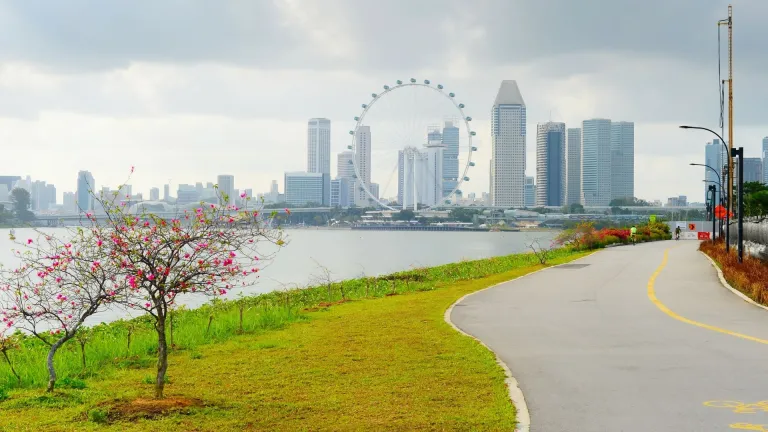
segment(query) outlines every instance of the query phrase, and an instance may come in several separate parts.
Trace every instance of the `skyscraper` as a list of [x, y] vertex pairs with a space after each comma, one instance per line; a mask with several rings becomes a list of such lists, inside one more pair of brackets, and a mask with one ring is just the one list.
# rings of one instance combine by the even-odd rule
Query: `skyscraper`
[[768, 137], [764, 137], [762, 141], [762, 153], [761, 153], [763, 168], [763, 180], [762, 180], [764, 184], [768, 184]]
[[225, 204], [230, 205], [235, 202], [235, 198], [234, 176], [230, 175], [217, 175], [218, 193], [221, 198], [225, 196], [228, 198]]
[[285, 172], [285, 178], [284, 188], [285, 194], [285, 203], [292, 205], [301, 206], [311, 204], [315, 205], [319, 204], [323, 193], [322, 173], [290, 172]]
[[170, 198], [170, 186], [169, 184], [165, 184], [163, 188], [163, 201], [164, 201], [168, 202]]
[[492, 158], [491, 163], [491, 200], [493, 206], [516, 207], [522, 207], [524, 203], [526, 116], [526, 108], [517, 84], [515, 80], [503, 80], [499, 89], [491, 113]]
[[91, 193], [95, 188], [95, 181], [92, 175], [89, 171], [79, 171], [77, 183], [76, 204], [79, 212], [84, 212], [93, 210], [93, 201]]
[[323, 198], [321, 204], [326, 206], [330, 205], [330, 160], [331, 156], [330, 145], [331, 124], [330, 120], [323, 118], [313, 118], [308, 121], [307, 160], [307, 172], [323, 174]]
[[532, 176], [525, 176], [525, 208], [533, 208], [536, 203], [536, 189], [535, 178]]
[[402, 165], [398, 168], [403, 174], [402, 202], [403, 208], [412, 207], [416, 204], [431, 206], [441, 203], [443, 196], [443, 167], [444, 157], [443, 153], [444, 149], [442, 145], [428, 145], [423, 151], [414, 147], [408, 147], [402, 151]]
[[365, 207], [369, 205], [369, 197], [363, 188], [363, 182], [367, 187], [371, 182], [371, 131], [369, 126], [360, 126], [355, 133], [355, 162], [359, 171], [359, 176], [355, 180], [355, 197], [354, 201], [357, 206], [361, 207]]
[[63, 192], [63, 208], [64, 212], [69, 213], [76, 213], [77, 211], [75, 193], [71, 192]]
[[159, 199], [159, 189], [156, 187], [152, 187], [150, 190], [150, 200], [153, 201], [158, 201]]
[[[761, 158], [748, 158], [744, 157], [744, 174], [743, 179], [744, 183], [749, 182], [762, 182], [763, 177], [762, 166], [762, 162]], [[738, 181], [738, 177], [734, 178]]]
[[611, 121], [607, 119], [593, 119], [583, 121], [582, 128], [582, 150], [581, 154], [582, 164], [581, 180], [582, 204], [586, 206], [608, 206], [611, 200]]
[[565, 186], [565, 170], [566, 166], [565, 149], [565, 123], [548, 122], [537, 125], [536, 170], [536, 179], [538, 180], [536, 188], [536, 206], [561, 206], [564, 200]]
[[344, 183], [349, 190], [344, 195], [346, 198], [344, 208], [354, 203], [355, 179], [354, 158], [354, 152], [350, 151], [344, 151], [337, 154], [337, 174], [336, 179], [346, 178], [348, 181]]
[[567, 131], [566, 154], [566, 204], [568, 205], [581, 202], [581, 128], [569, 128]]
[[444, 147], [443, 154], [443, 197], [447, 197], [457, 185], [459, 174], [459, 148], [460, 144], [459, 129], [452, 121], [445, 121], [442, 133], [442, 142]]
[[634, 197], [634, 123], [621, 121], [611, 123], [611, 199], [622, 198], [629, 198]]
[[711, 168], [704, 167], [705, 180], [707, 180], [703, 186], [705, 194], [705, 201], [706, 203], [708, 186], [712, 184], [716, 184], [717, 197], [719, 202], [721, 190], [719, 181], [725, 181], [723, 177], [723, 167], [725, 162], [723, 156], [723, 145], [718, 139], [714, 139], [712, 143], [707, 143], [705, 147], [705, 159], [704, 164], [718, 171], [717, 173], [713, 172]]

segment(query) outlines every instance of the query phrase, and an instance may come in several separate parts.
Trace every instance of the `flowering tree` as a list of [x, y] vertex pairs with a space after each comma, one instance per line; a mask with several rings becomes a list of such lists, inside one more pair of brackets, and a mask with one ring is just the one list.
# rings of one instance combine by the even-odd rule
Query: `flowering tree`
[[[6, 330], [14, 328], [31, 333], [49, 346], [47, 365], [49, 375], [48, 392], [53, 391], [57, 377], [54, 366], [54, 358], [57, 351], [63, 344], [72, 339], [88, 318], [110, 304], [127, 285], [124, 281], [117, 278], [113, 267], [104, 264], [107, 251], [103, 246], [100, 228], [76, 227], [68, 230], [59, 237], [38, 231], [35, 239], [30, 238], [17, 243], [21, 247], [14, 251], [20, 261], [19, 266], [12, 270], [3, 269], [0, 273], [0, 318]], [[89, 220], [95, 224], [95, 219], [89, 214]]]
[[181, 295], [224, 295], [231, 289], [243, 285], [258, 272], [264, 253], [257, 250], [258, 243], [267, 242], [280, 246], [284, 244], [280, 230], [270, 228], [274, 214], [265, 217], [256, 209], [248, 208], [249, 198], [243, 194], [244, 208], [228, 205], [229, 197], [222, 194], [219, 205], [202, 203], [193, 211], [186, 211], [169, 220], [151, 213], [132, 214], [124, 203], [118, 203], [114, 200], [95, 199], [106, 211], [106, 220], [99, 229], [109, 247], [109, 264], [127, 285], [126, 290], [121, 292], [118, 301], [130, 308], [145, 312], [152, 317], [158, 340], [158, 356], [155, 395], [158, 399], [163, 397], [165, 377], [168, 366], [167, 328], [170, 309]]

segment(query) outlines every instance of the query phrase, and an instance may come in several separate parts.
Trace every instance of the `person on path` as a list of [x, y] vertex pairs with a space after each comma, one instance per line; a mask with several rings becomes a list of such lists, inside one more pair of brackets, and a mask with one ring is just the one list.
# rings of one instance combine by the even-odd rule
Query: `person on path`
[[675, 239], [678, 240], [679, 240], [681, 231], [680, 225], [675, 228]]
[[636, 243], [636, 238], [637, 228], [633, 225], [630, 230], [630, 237], [633, 245], [637, 244]]

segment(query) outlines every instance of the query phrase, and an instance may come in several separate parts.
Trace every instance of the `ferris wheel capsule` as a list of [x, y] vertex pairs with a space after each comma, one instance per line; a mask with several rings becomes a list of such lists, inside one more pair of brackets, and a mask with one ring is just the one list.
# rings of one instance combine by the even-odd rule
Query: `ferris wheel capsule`
[[416, 83], [416, 79], [415, 78], [411, 78], [410, 81], [412, 83]]
[[449, 97], [451, 97], [451, 98], [455, 97], [455, 95], [452, 91], [450, 94], [449, 92]]
[[472, 121], [472, 117], [468, 116], [466, 117], [466, 121]]
[[395, 82], [399, 85], [402, 85], [403, 84], [402, 80], [398, 80]]
[[347, 148], [348, 150], [352, 150], [352, 145], [348, 145]]
[[[475, 162], [470, 161], [469, 163], [469, 167], [470, 165], [471, 167], [476, 166]], [[351, 159], [349, 162], [351, 163]]]
[[349, 133], [350, 135], [354, 135], [354, 131], [352, 130], [350, 130]]
[[446, 204], [451, 204], [451, 200], [447, 199], [443, 202]]
[[385, 90], [389, 90], [390, 88], [388, 85], [384, 85], [383, 87]]
[[444, 88], [442, 84], [438, 84], [437, 87], [440, 91], [441, 90]]
[[475, 146], [472, 146], [472, 151], [476, 151], [479, 149]]
[[371, 97], [375, 99], [377, 96], [377, 94], [376, 93], [372, 93], [371, 96], [373, 96]]
[[464, 181], [468, 181], [471, 179], [467, 176], [464, 176], [463, 179]]
[[359, 121], [360, 119], [360, 117], [359, 116], [355, 116], [354, 119], [355, 121]]
[[476, 132], [475, 131], [471, 131], [470, 134], [472, 136], [476, 136]]
[[424, 80], [424, 84], [428, 85], [430, 84], [430, 80]]
[[361, 105], [363, 109], [367, 108], [368, 105], [367, 104], [363, 104]]
[[465, 106], [463, 103], [461, 103], [458, 105], [460, 106], [458, 107], [463, 109]]

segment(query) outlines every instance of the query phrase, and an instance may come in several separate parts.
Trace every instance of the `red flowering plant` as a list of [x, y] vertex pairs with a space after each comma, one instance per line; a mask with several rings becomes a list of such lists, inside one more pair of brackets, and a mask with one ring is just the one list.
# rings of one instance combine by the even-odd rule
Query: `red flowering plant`
[[56, 352], [62, 345], [74, 337], [87, 318], [104, 309], [122, 293], [127, 285], [118, 275], [117, 269], [108, 265], [108, 256], [101, 243], [102, 227], [80, 227], [67, 228], [65, 234], [57, 236], [36, 230], [36, 238], [18, 239], [10, 235], [17, 246], [14, 253], [19, 261], [17, 268], [0, 270], [0, 319], [5, 330], [20, 330], [35, 336], [48, 346], [47, 365], [49, 377], [47, 391], [53, 391], [57, 379], [54, 363]]
[[601, 240], [608, 236], [617, 237], [620, 241], [625, 242], [629, 239], [630, 233], [630, 229], [620, 228], [605, 228], [598, 231], [598, 235]]
[[106, 247], [109, 266], [126, 286], [116, 301], [130, 308], [144, 312], [152, 317], [158, 340], [158, 358], [154, 397], [162, 399], [168, 363], [167, 327], [169, 310], [181, 295], [199, 295], [220, 296], [239, 286], [244, 286], [255, 277], [265, 259], [271, 258], [259, 250], [264, 241], [281, 247], [284, 243], [281, 230], [271, 228], [275, 213], [265, 216], [250, 203], [250, 196], [240, 195], [245, 204], [242, 208], [231, 204], [227, 194], [219, 194], [219, 204], [202, 203], [193, 210], [186, 210], [173, 218], [167, 219], [145, 211], [137, 213], [126, 210], [126, 206], [113, 200], [97, 199], [97, 203], [104, 209], [106, 220], [100, 224], [100, 239]]

